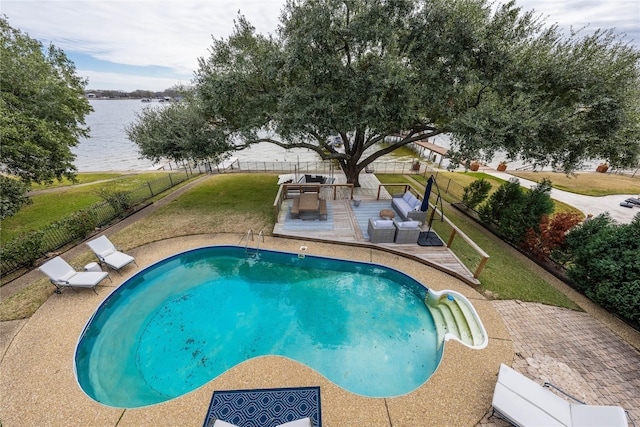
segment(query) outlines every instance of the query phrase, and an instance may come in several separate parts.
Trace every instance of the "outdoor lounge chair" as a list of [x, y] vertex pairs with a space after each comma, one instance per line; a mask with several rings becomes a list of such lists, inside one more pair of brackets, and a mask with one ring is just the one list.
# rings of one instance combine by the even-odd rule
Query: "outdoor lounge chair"
[[509, 367], [501, 363], [492, 403], [493, 413], [514, 425], [519, 427], [530, 426], [576, 426], [587, 427], [591, 426], [628, 427], [624, 409], [618, 406], [597, 406], [580, 403], [571, 403]]
[[67, 286], [72, 288], [91, 288], [97, 294], [95, 287], [104, 279], [109, 276], [107, 272], [78, 272], [65, 261], [61, 257], [57, 256], [39, 267], [39, 270], [48, 276], [52, 284], [56, 286], [56, 293], [61, 293], [61, 287]]
[[87, 244], [92, 250], [98, 258], [100, 262], [105, 263], [106, 265], [119, 272], [120, 269], [133, 262], [136, 265], [134, 257], [131, 256], [119, 251], [105, 235], [99, 237], [87, 243]]
[[398, 221], [394, 219], [393, 221], [396, 228], [395, 243], [398, 244], [416, 244], [420, 235], [421, 230], [419, 221]]
[[369, 218], [368, 225], [368, 232], [369, 238], [371, 243], [393, 243], [394, 241], [396, 230], [392, 220], [374, 220], [373, 218]]

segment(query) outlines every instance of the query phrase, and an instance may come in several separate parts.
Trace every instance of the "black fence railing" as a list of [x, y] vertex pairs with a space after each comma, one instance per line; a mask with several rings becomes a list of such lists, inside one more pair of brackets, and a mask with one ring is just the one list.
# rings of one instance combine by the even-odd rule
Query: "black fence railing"
[[460, 184], [452, 179], [448, 178], [444, 179], [441, 177], [436, 176], [436, 181], [440, 190], [445, 194], [447, 194], [456, 203], [462, 202], [464, 193], [464, 187]]
[[[207, 163], [182, 165], [167, 163], [166, 169], [174, 171], [161, 178], [148, 182], [121, 196], [121, 200], [112, 200], [99, 203], [38, 231], [30, 232], [6, 243], [0, 249], [0, 275], [4, 276], [21, 268], [29, 266], [45, 255], [86, 238], [97, 227], [101, 227], [126, 214], [134, 207], [178, 184], [196, 175], [203, 173], [259, 173], [264, 172], [290, 174], [320, 173], [329, 175], [342, 173], [336, 162], [324, 161], [272, 162], [244, 161], [232, 159], [217, 165]], [[382, 174], [422, 174], [434, 172], [425, 164], [411, 160], [407, 161], [377, 161], [368, 166], [367, 171]], [[439, 178], [436, 171], [437, 182], [441, 190], [459, 202], [462, 198], [464, 188], [453, 180]]]
[[[214, 165], [207, 163], [189, 166], [202, 172], [221, 173], [231, 173], [235, 172], [248, 173], [267, 173], [298, 174], [302, 175], [310, 173], [330, 175], [343, 173], [336, 161], [307, 161], [285, 162], [247, 161], [234, 159], [224, 162], [224, 165]], [[409, 160], [405, 161], [375, 161], [366, 168], [366, 172], [374, 172], [380, 174], [414, 174], [424, 172], [425, 165], [414, 160]]]
[[200, 173], [197, 168], [173, 172], [152, 181], [147, 182], [134, 190], [116, 195], [112, 198], [82, 210], [62, 220], [57, 221], [42, 229], [24, 234], [2, 245], [0, 249], [0, 275], [4, 276], [25, 267], [29, 267], [37, 260], [49, 253], [78, 242], [90, 235], [98, 227], [102, 227], [118, 218], [126, 216], [136, 207], [159, 194], [183, 182]]

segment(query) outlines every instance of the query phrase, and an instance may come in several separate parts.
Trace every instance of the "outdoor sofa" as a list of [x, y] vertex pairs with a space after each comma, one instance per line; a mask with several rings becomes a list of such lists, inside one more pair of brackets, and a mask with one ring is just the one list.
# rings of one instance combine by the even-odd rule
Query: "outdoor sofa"
[[408, 191], [403, 194], [393, 195], [392, 202], [392, 206], [402, 219], [406, 221], [411, 220], [419, 221], [421, 223], [425, 223], [427, 212], [420, 211], [421, 201], [409, 191]]

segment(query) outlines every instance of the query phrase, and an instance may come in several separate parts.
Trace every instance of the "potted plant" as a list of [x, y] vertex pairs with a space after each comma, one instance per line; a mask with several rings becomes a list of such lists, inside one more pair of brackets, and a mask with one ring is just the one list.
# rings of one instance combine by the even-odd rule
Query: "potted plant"
[[609, 165], [605, 163], [601, 163], [596, 169], [596, 172], [602, 173], [606, 173], [608, 169]]
[[472, 171], [478, 171], [480, 166], [479, 162], [475, 161], [474, 161], [470, 164], [469, 169]]
[[498, 171], [505, 171], [507, 168], [506, 161], [501, 161], [497, 168]]

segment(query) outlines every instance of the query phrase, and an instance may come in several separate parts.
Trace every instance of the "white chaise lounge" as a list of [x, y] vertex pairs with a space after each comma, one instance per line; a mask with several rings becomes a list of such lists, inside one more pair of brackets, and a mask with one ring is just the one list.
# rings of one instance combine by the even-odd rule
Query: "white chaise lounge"
[[56, 293], [60, 293], [61, 287], [82, 288], [91, 288], [97, 294], [95, 287], [104, 279], [109, 276], [107, 272], [77, 272], [65, 261], [58, 256], [39, 266], [39, 270], [48, 276], [52, 284], [56, 286]]
[[104, 235], [99, 237], [87, 243], [87, 244], [92, 250], [101, 262], [106, 264], [106, 265], [119, 272], [120, 269], [132, 262], [137, 265], [133, 257], [117, 250], [117, 249], [109, 239]]
[[624, 409], [618, 406], [596, 406], [577, 403], [571, 403], [509, 367], [501, 363], [492, 403], [494, 413], [514, 425], [521, 427], [529, 426], [536, 427], [570, 426], [577, 427], [628, 427]]

